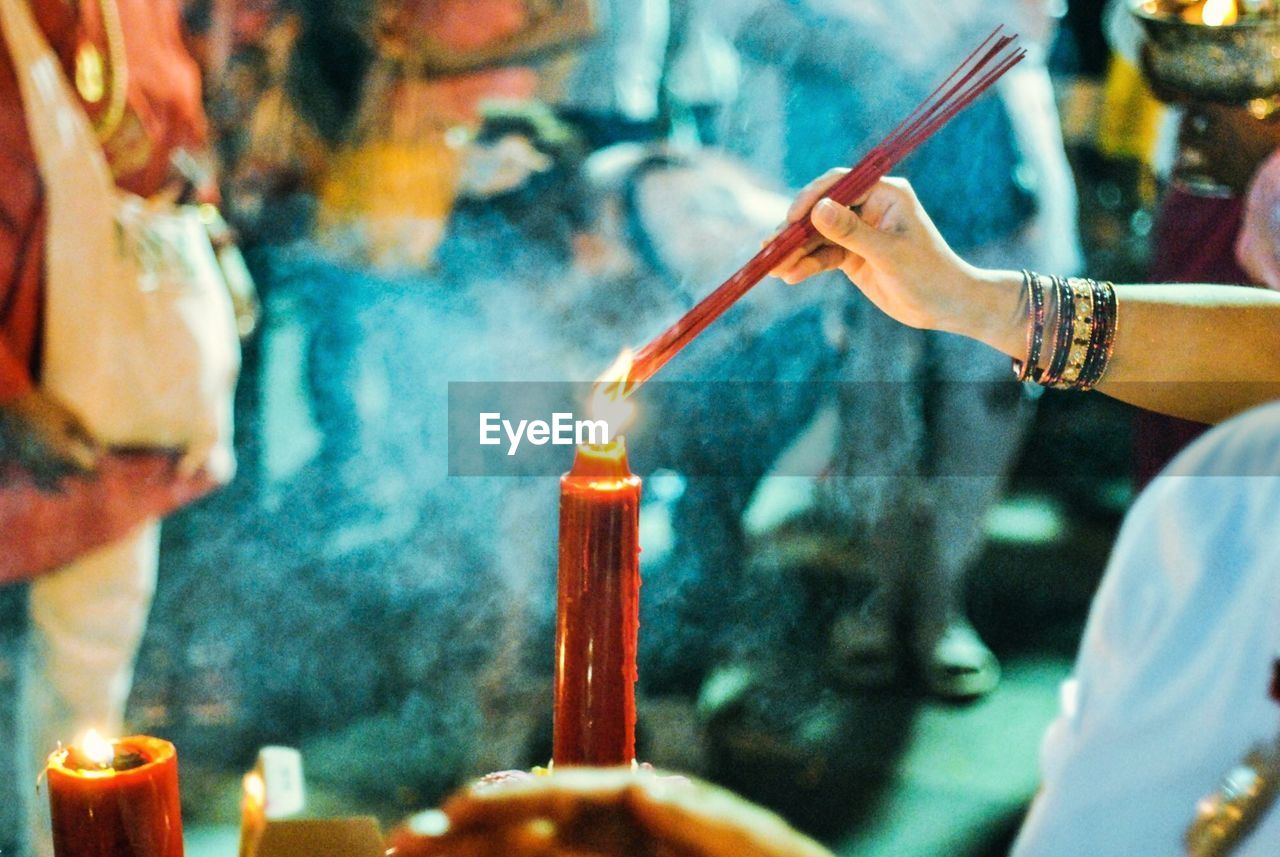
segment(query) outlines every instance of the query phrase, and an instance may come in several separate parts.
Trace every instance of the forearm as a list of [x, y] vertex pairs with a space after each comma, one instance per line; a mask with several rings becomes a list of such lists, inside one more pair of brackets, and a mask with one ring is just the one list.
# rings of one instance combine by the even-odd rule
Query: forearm
[[[1118, 322], [1113, 355], [1098, 390], [1113, 397], [1147, 409], [1204, 422], [1218, 422], [1255, 405], [1280, 398], [1280, 292], [1234, 286], [1204, 285], [1117, 286]], [[1024, 358], [1027, 350], [1028, 304], [1020, 273], [977, 270], [970, 272], [972, 301], [940, 327], [980, 340], [1012, 357]], [[1050, 355], [1042, 354], [1042, 366]]]
[[1198, 285], [1118, 286], [1119, 319], [1114, 356], [1100, 389], [1117, 398], [1154, 410], [1204, 422], [1216, 423], [1257, 404], [1280, 398], [1280, 294], [1266, 290], [1233, 286]]

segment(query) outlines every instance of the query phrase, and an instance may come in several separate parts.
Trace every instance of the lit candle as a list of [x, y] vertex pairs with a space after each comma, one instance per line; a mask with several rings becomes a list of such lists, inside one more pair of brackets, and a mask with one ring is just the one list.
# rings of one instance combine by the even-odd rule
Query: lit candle
[[107, 741], [91, 731], [73, 747], [61, 749], [50, 756], [46, 772], [48, 783], [55, 857], [183, 857], [183, 847], [176, 751], [170, 742], [141, 735]]
[[561, 484], [553, 760], [557, 766], [588, 765], [595, 766], [628, 765], [634, 761], [636, 650], [639, 622], [639, 510], [642, 481], [629, 470], [624, 441], [620, 438], [602, 447], [579, 447], [571, 470], [561, 478]]
[[266, 787], [262, 775], [255, 770], [245, 774], [242, 781], [241, 824], [239, 857], [251, 857], [255, 854], [266, 823]]

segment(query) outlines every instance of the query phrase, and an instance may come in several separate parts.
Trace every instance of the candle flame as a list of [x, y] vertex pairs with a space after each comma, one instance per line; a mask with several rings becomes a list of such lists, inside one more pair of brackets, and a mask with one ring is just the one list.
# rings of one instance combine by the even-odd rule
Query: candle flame
[[1215, 27], [1235, 24], [1238, 16], [1235, 0], [1207, 0], [1204, 6], [1202, 14], [1203, 21], [1206, 26]]
[[246, 803], [255, 808], [260, 809], [265, 808], [266, 798], [266, 787], [262, 776], [256, 770], [245, 774], [243, 778], [243, 796]]
[[588, 408], [592, 419], [603, 420], [608, 424], [608, 441], [612, 441], [629, 427], [636, 419], [636, 405], [629, 400], [629, 386], [632, 363], [632, 353], [630, 349], [624, 349], [615, 361], [595, 382]]
[[115, 757], [115, 751], [114, 744], [100, 735], [95, 729], [89, 729], [76, 743], [76, 748], [79, 755], [89, 762], [103, 769], [110, 768], [113, 764]]

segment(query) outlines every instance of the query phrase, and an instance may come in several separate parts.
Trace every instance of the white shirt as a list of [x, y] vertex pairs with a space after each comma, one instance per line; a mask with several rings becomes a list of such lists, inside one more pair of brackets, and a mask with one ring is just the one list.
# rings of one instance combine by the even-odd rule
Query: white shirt
[[[1266, 697], [1273, 659], [1280, 647], [1280, 404], [1271, 404], [1223, 424], [1189, 448], [1141, 496], [1126, 519], [1087, 624], [1073, 678], [1063, 686], [1061, 712], [1049, 729], [1042, 748], [1043, 787], [1012, 851], [1016, 857], [1110, 857], [1182, 855], [1184, 833], [1201, 798], [1217, 790], [1225, 774], [1256, 744], [1273, 742], [1280, 724], [1280, 707]], [[1280, 808], [1273, 808], [1234, 854], [1255, 857], [1280, 854]]]

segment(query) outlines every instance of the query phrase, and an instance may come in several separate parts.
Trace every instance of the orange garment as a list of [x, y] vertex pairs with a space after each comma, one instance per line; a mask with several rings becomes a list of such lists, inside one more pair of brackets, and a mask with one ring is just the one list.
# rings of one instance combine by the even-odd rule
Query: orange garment
[[[103, 147], [121, 188], [145, 196], [158, 192], [170, 180], [172, 152], [177, 148], [202, 144], [205, 133], [199, 72], [183, 43], [177, 0], [106, 0], [118, 7], [128, 68], [125, 116]], [[39, 376], [40, 328], [43, 288], [45, 214], [42, 185], [26, 125], [16, 75], [7, 51], [0, 45], [0, 403], [29, 391]], [[70, 78], [76, 52], [83, 40], [93, 43], [104, 58], [110, 57], [99, 0], [31, 0], [36, 18]], [[109, 99], [104, 97], [97, 105], [85, 105], [91, 117], [99, 118]]]

